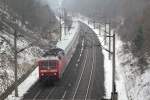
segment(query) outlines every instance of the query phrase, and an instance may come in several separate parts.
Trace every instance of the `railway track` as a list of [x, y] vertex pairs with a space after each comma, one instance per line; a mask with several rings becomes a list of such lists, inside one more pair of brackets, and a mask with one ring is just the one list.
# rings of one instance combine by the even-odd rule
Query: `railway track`
[[[75, 98], [79, 99], [83, 98], [81, 99], [86, 100], [88, 96], [89, 90], [91, 83], [92, 76], [94, 64], [94, 55], [95, 57], [94, 51], [94, 47], [90, 48], [88, 50], [89, 53], [86, 53], [88, 54], [88, 58], [86, 54], [85, 62], [84, 61], [82, 72], [79, 79], [77, 83], [77, 88], [76, 86], [75, 91], [73, 95], [72, 100], [77, 99]], [[93, 45], [94, 44], [93, 41], [94, 43], [93, 39], [92, 42], [90, 45]]]
[[[98, 43], [100, 43], [99, 42], [95, 34], [92, 33], [85, 36], [84, 40], [79, 41], [79, 43], [75, 52], [66, 70], [65, 71], [61, 80], [57, 82], [53, 85], [46, 86], [44, 85], [43, 84], [38, 86], [39, 82], [35, 83], [35, 85], [31, 87], [31, 89], [24, 95], [23, 100], [38, 100], [36, 99], [45, 100], [56, 100], [54, 99], [61, 100], [97, 100], [101, 99], [104, 95], [104, 75], [103, 60], [103, 56], [101, 52], [101, 48], [94, 45]], [[85, 40], [88, 38], [88, 41]]]

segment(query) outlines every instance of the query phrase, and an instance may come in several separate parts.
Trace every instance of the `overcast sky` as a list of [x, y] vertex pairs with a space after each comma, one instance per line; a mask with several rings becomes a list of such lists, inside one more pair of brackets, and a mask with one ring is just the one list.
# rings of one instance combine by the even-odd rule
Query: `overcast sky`
[[50, 5], [52, 9], [55, 9], [61, 6], [61, 2], [64, 0], [47, 0], [49, 5]]

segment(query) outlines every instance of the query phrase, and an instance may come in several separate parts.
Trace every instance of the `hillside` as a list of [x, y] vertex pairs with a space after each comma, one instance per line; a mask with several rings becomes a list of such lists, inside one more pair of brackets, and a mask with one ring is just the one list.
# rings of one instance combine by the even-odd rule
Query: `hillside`
[[7, 87], [8, 87], [14, 83], [14, 32], [18, 33], [17, 34], [17, 38], [18, 64], [18, 78], [19, 78], [28, 71], [34, 67], [33, 65], [36, 63], [36, 59], [42, 55], [44, 51], [44, 49], [49, 49], [50, 47], [51, 41], [57, 41], [60, 35], [59, 34], [59, 25], [54, 13], [49, 6], [42, 3], [38, 1], [32, 0], [7, 0], [7, 3], [2, 0], [0, 0], [0, 94], [4, 92]]

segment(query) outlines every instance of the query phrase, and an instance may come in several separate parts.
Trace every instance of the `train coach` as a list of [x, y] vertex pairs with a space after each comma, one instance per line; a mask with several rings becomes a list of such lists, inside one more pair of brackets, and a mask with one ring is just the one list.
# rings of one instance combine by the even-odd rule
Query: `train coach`
[[[67, 67], [67, 66], [71, 59], [76, 49], [76, 47], [80, 39], [79, 40], [80, 34], [81, 33], [78, 33], [74, 34], [74, 35], [72, 39], [67, 46], [67, 47], [64, 48], [62, 47], [64, 47], [61, 43], [60, 41], [57, 45], [57, 47], [61, 47], [59, 48], [57, 48], [51, 49], [44, 54], [42, 58], [38, 60], [39, 74], [39, 79], [42, 80], [60, 80], [64, 72]], [[64, 49], [60, 49], [62, 48], [63, 48]]]
[[39, 74], [39, 78], [41, 81], [48, 80], [57, 81], [55, 80], [60, 80], [60, 78], [61, 78], [64, 71], [66, 67], [66, 62], [67, 62], [65, 54], [63, 50], [59, 48], [54, 48], [56, 49], [51, 49], [45, 53], [41, 59], [39, 61], [38, 59]]

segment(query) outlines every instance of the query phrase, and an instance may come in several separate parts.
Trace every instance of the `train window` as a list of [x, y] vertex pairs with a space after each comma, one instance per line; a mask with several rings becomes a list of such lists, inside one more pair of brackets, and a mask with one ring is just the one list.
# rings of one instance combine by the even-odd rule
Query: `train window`
[[57, 63], [56, 61], [44, 61], [40, 63], [40, 66], [45, 67], [55, 67]]

